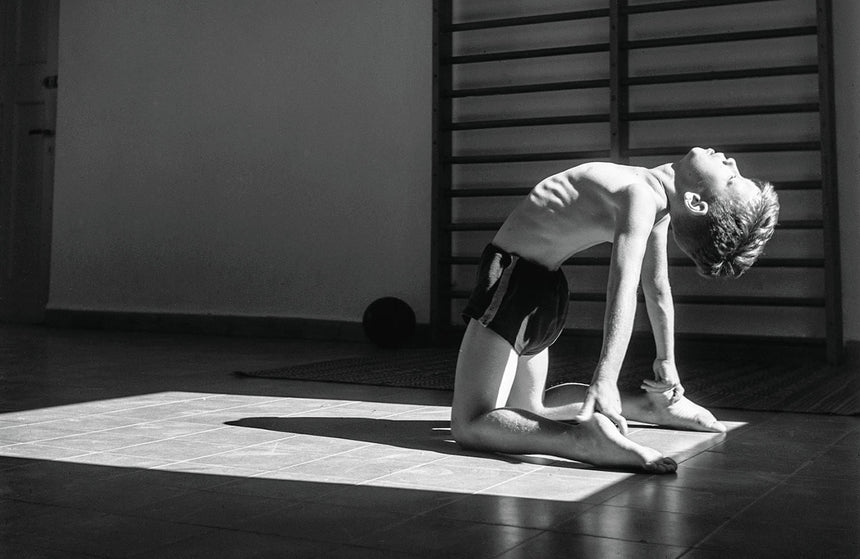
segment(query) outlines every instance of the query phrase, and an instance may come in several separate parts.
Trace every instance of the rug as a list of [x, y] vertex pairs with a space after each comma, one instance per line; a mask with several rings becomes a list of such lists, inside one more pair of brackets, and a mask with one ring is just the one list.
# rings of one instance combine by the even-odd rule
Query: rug
[[[679, 361], [679, 372], [688, 395], [705, 407], [850, 415], [860, 414], [857, 371], [843, 367], [830, 367], [809, 359], [764, 357], [756, 359], [746, 355], [705, 354]], [[452, 390], [457, 351], [449, 348], [413, 348], [387, 351], [368, 356], [342, 358], [258, 371], [236, 371], [241, 376], [263, 378], [346, 383], [442, 390]], [[582, 352], [552, 349], [547, 386], [568, 382], [589, 382], [597, 360], [584, 357]], [[651, 377], [652, 355], [627, 355], [619, 382], [620, 390], [637, 390], [642, 379]]]

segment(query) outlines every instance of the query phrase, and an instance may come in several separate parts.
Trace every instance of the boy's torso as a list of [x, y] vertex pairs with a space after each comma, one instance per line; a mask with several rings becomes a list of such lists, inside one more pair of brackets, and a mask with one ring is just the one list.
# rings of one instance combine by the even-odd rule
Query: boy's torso
[[[632, 189], [647, 189], [657, 197], [661, 187], [658, 179], [645, 168], [598, 162], [583, 164], [542, 180], [510, 215], [494, 238], [493, 243], [503, 249], [543, 265], [550, 269], [557, 269], [569, 257], [597, 244], [613, 241], [620, 214], [626, 206], [624, 199]], [[647, 217], [653, 223], [659, 217], [655, 214]]]

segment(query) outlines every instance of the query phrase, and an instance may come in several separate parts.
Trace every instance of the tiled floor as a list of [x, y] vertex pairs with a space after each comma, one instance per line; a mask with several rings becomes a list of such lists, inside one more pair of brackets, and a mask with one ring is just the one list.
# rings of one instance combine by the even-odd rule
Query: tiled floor
[[451, 442], [448, 423], [450, 393], [241, 378], [230, 372], [376, 351], [363, 345], [1, 327], [0, 336], [0, 558], [129, 557], [178, 558], [335, 557], [503, 557], [683, 557], [687, 558], [762, 557], [857, 557], [860, 552], [860, 418], [715, 410], [732, 427], [728, 435], [686, 433], [638, 426], [632, 437], [680, 460], [678, 475], [657, 476], [605, 470], [539, 457], [503, 457], [465, 453]]

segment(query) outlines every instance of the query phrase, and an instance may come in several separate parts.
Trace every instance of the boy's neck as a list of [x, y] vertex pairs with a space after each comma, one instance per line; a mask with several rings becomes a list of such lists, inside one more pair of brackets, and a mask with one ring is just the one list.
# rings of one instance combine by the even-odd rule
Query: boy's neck
[[675, 175], [674, 167], [672, 163], [667, 163], [648, 170], [658, 179], [666, 196], [667, 204], [671, 205], [672, 200], [674, 199], [676, 194]]

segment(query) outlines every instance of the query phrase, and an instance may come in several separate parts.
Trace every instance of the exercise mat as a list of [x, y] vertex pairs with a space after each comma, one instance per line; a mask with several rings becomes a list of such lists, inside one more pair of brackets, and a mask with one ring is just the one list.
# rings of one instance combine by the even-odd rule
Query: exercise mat
[[[755, 358], [745, 353], [704, 353], [679, 360], [679, 372], [688, 395], [702, 406], [740, 409], [854, 415], [860, 413], [857, 372], [847, 367], [832, 367], [811, 359], [773, 358], [772, 352]], [[377, 352], [369, 356], [348, 357], [257, 371], [236, 371], [241, 376], [275, 379], [333, 382], [442, 390], [452, 390], [458, 350], [449, 348], [411, 348]], [[550, 350], [550, 364], [547, 384], [551, 386], [566, 382], [589, 382], [597, 360], [586, 356], [580, 351], [566, 350], [564, 344], [558, 344]], [[620, 390], [637, 390], [643, 378], [650, 378], [653, 355], [634, 355], [626, 357], [619, 382]]]

